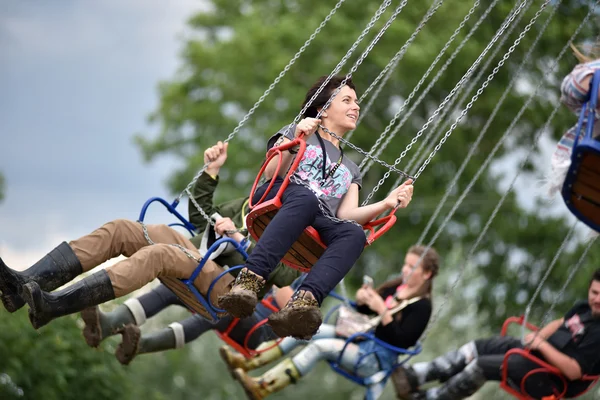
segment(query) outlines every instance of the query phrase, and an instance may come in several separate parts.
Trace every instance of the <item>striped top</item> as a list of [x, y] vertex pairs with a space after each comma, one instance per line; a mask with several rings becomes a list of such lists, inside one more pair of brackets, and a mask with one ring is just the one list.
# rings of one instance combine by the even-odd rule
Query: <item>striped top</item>
[[[578, 116], [584, 104], [588, 99], [589, 85], [581, 83], [588, 77], [594, 74], [596, 70], [600, 69], [600, 60], [596, 60], [578, 65], [562, 80], [560, 101]], [[560, 190], [571, 162], [571, 154], [576, 134], [577, 124], [575, 124], [560, 139], [551, 160], [552, 173], [549, 178], [548, 189], [548, 193], [552, 196]], [[594, 138], [600, 134], [600, 124], [595, 124], [594, 131]], [[600, 110], [596, 110], [595, 120], [597, 121], [600, 115]], [[586, 129], [582, 129], [579, 136], [582, 136]], [[585, 119], [583, 125], [585, 128]]]

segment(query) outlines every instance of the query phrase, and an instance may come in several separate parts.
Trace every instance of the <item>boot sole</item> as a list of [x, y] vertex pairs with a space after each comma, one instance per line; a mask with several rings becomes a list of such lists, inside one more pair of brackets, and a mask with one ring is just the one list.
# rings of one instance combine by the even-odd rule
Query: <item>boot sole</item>
[[32, 325], [36, 330], [47, 324], [51, 319], [46, 320], [39, 315], [43, 313], [42, 308], [42, 296], [40, 287], [34, 282], [30, 282], [22, 286], [22, 297], [29, 306], [29, 318]]
[[25, 302], [21, 296], [18, 287], [11, 283], [9, 283], [13, 277], [7, 269], [9, 268], [0, 258], [0, 299], [3, 305], [8, 312], [13, 313], [25, 305]]
[[138, 352], [141, 335], [141, 332], [138, 327], [132, 324], [128, 324], [119, 332], [122, 333], [122, 342], [118, 346], [115, 355], [119, 362], [123, 365], [127, 365], [134, 359]]
[[230, 315], [240, 319], [249, 317], [253, 314], [258, 301], [256, 297], [242, 293], [229, 293], [218, 298], [219, 307], [225, 310]]
[[314, 334], [316, 334], [322, 322], [322, 317], [319, 309], [300, 310], [293, 312], [289, 310], [280, 311], [272, 314], [268, 317], [268, 324], [276, 335], [282, 338], [289, 336], [301, 340], [310, 340]]
[[83, 335], [86, 342], [90, 347], [97, 348], [100, 344], [103, 339], [101, 331], [101, 327], [99, 317], [98, 307], [93, 307], [85, 309], [81, 313], [81, 317], [85, 323], [85, 327], [83, 331]]
[[245, 373], [240, 369], [236, 368], [233, 372], [234, 377], [240, 384], [244, 390], [249, 400], [262, 400], [262, 397], [259, 397], [254, 394], [247, 386], [245, 382]]

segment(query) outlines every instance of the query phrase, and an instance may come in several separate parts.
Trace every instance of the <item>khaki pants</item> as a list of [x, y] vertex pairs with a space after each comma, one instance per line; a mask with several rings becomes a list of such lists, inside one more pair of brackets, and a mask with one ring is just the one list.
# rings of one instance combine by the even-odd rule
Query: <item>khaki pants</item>
[[[144, 235], [141, 224], [130, 220], [119, 219], [108, 223], [90, 234], [71, 242], [70, 245], [81, 263], [83, 271], [88, 271], [108, 260], [121, 255], [129, 258], [121, 261], [106, 269], [112, 284], [116, 297], [120, 297], [142, 287], [157, 277], [172, 277], [182, 279], [189, 278], [199, 263], [190, 258], [181, 249], [169, 244], [178, 244], [186, 248], [197, 260], [201, 257], [196, 247], [187, 239], [166, 225], [147, 225], [147, 230], [150, 238], [156, 244], [150, 245]], [[223, 270], [220, 266], [209, 260], [205, 264], [201, 272], [193, 283], [202, 294], [206, 294], [208, 288], [212, 282]], [[210, 298], [216, 297], [226, 292], [234, 278], [227, 274], [215, 284]]]

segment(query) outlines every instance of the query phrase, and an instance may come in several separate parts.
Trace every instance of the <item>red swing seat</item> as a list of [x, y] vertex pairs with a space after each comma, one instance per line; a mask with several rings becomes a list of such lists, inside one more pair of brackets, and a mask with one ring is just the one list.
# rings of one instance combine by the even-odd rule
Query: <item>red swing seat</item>
[[[277, 346], [284, 338], [280, 338], [271, 345], [259, 350], [249, 348], [249, 342], [251, 337], [257, 330], [268, 322], [267, 318], [264, 319], [255, 324], [246, 334], [243, 345], [240, 344], [231, 337], [230, 334], [235, 327], [236, 327], [240, 320], [239, 318], [235, 318], [224, 332], [216, 331], [217, 336], [227, 344], [247, 359], [249, 359], [257, 355], [267, 351]], [[270, 300], [273, 296], [269, 295], [264, 297], [261, 301], [262, 305], [273, 312], [279, 311], [279, 308], [274, 305]]]
[[[569, 380], [564, 376], [558, 368], [531, 354], [531, 351], [527, 349], [511, 349], [505, 355], [502, 367], [502, 379], [500, 383], [501, 388], [519, 400], [532, 400], [536, 399], [527, 393], [526, 386], [527, 380], [537, 374], [543, 374], [551, 376], [557, 381], [561, 383], [562, 391], [557, 391], [554, 395], [543, 397], [543, 400], [556, 400], [564, 398], [567, 393]], [[508, 362], [510, 358], [515, 356], [524, 358], [540, 366], [530, 371], [522, 378], [520, 382], [515, 382], [508, 377]], [[577, 381], [587, 381], [590, 383], [588, 387], [575, 395], [571, 394], [570, 398], [578, 397], [589, 391], [597, 382], [600, 376], [585, 375]], [[501, 336], [505, 336], [507, 332], [508, 328], [511, 324], [523, 325], [525, 321], [524, 316], [517, 317], [513, 316], [508, 318], [504, 323], [501, 332]], [[526, 322], [526, 328], [534, 332], [539, 330], [538, 326]]]
[[[249, 232], [257, 242], [269, 223], [274, 217], [282, 205], [281, 199], [285, 190], [289, 184], [291, 175], [295, 172], [301, 160], [306, 148], [306, 142], [298, 138], [279, 146], [271, 148], [267, 153], [266, 159], [254, 182], [251, 192], [249, 206], [251, 210], [247, 217], [247, 227]], [[304, 272], [308, 272], [321, 256], [327, 247], [321, 240], [316, 230], [309, 226], [304, 231], [299, 238], [288, 251], [281, 261], [286, 265]], [[278, 162], [275, 177], [279, 172], [281, 168], [282, 152], [299, 145], [298, 153], [286, 174], [281, 186], [273, 199], [264, 201], [276, 180], [272, 179], [267, 189], [261, 198], [254, 205], [252, 200], [266, 167], [273, 158], [278, 157]], [[363, 225], [363, 229], [369, 231], [365, 245], [370, 245], [393, 226], [396, 221], [395, 208], [388, 215]]]

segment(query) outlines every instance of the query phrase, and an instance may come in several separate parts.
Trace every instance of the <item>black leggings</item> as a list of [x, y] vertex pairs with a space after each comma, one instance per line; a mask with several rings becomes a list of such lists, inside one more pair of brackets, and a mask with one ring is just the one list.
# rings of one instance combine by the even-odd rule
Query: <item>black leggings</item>
[[[310, 291], [320, 304], [350, 270], [364, 249], [366, 237], [362, 228], [352, 223], [334, 222], [323, 214], [319, 206], [319, 201], [313, 192], [303, 186], [291, 182], [282, 196], [282, 206], [266, 228], [249, 257], [246, 264], [249, 270], [261, 276], [266, 279], [294, 243], [300, 236], [306, 227], [311, 226], [318, 232], [327, 249], [311, 269], [299, 289]], [[282, 178], [277, 178], [266, 199], [272, 199], [275, 195], [283, 182]], [[270, 182], [266, 182], [257, 191], [252, 201], [258, 201], [265, 191]]]
[[[524, 348], [520, 340], [512, 337], [504, 336], [497, 336], [486, 339], [475, 340], [475, 344], [478, 352], [477, 363], [484, 373], [486, 379], [498, 381], [502, 380], [502, 369], [505, 353], [512, 349], [516, 348], [520, 349]], [[525, 388], [528, 395], [537, 398], [557, 394], [564, 390], [564, 386], [561, 381], [552, 375], [541, 373], [536, 373], [527, 378]], [[539, 368], [539, 365], [519, 355], [513, 355], [508, 360], [508, 378], [510, 382], [520, 388], [522, 380], [526, 374], [535, 369]], [[540, 353], [533, 351], [531, 354], [537, 357], [543, 359]]]

